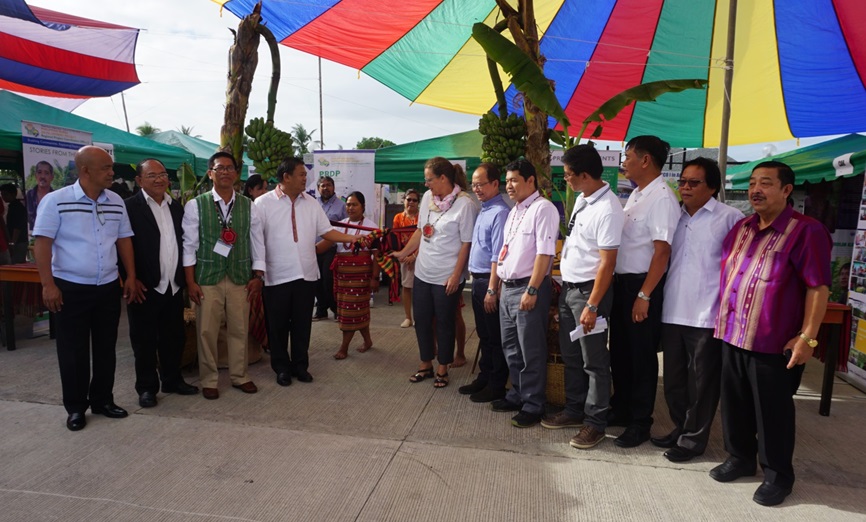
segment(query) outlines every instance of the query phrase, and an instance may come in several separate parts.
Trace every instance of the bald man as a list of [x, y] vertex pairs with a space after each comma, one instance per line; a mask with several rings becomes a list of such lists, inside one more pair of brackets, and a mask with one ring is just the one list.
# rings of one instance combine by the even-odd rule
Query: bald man
[[[131, 237], [133, 233], [123, 200], [116, 194], [108, 190], [114, 180], [113, 161], [109, 154], [99, 147], [84, 146], [76, 154], [74, 160], [79, 173], [79, 180], [74, 184], [48, 194], [41, 201], [33, 232], [35, 239], [34, 253], [43, 290], [43, 300], [47, 308], [55, 314], [56, 342], [63, 394], [63, 403], [68, 414], [66, 426], [70, 431], [77, 431], [86, 427], [85, 411], [90, 406], [92, 413], [112, 418], [125, 418], [128, 413], [113, 402], [113, 389], [116, 359], [115, 349], [121, 304], [121, 291], [128, 302], [141, 302], [142, 296], [137, 284]], [[122, 291], [118, 281], [118, 254], [127, 273], [126, 285]]]

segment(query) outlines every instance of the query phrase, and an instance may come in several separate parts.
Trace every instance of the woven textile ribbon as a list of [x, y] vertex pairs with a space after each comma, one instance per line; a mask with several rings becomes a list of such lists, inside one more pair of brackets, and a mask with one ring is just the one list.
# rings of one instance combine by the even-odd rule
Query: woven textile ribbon
[[367, 235], [358, 237], [352, 251], [356, 256], [363, 247], [378, 250], [375, 259], [381, 270], [389, 276], [391, 283], [389, 287], [389, 298], [391, 302], [400, 302], [400, 266], [389, 253], [402, 249], [405, 245], [400, 239], [401, 233], [414, 232], [418, 226], [384, 229], [376, 229], [353, 224], [336, 221], [331, 221], [331, 225], [371, 232]]

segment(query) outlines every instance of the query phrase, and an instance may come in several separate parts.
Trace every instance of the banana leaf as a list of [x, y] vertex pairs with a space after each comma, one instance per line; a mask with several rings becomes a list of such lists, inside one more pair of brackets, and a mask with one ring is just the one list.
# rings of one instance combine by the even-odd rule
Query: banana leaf
[[541, 68], [517, 46], [498, 32], [482, 23], [474, 23], [472, 33], [473, 37], [481, 46], [490, 58], [500, 65], [506, 73], [511, 76], [511, 83], [545, 113], [553, 117], [567, 128], [570, 123], [561, 105], [557, 100], [550, 82], [545, 76]]
[[[671, 92], [680, 92], [687, 89], [703, 89], [709, 81], [701, 79], [681, 79], [679, 80], [665, 80], [646, 83], [633, 87], [621, 92], [608, 100], [585, 119], [578, 137], [582, 137], [587, 126], [593, 122], [603, 123], [616, 117], [625, 107], [636, 101], [653, 101], [663, 94]], [[593, 133], [592, 138], [600, 136], [602, 129], [602, 125], [598, 125]]]

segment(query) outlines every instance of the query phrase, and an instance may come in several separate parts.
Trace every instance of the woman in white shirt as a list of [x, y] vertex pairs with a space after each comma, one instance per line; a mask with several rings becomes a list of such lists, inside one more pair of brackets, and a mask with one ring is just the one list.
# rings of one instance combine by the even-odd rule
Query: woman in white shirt
[[[415, 327], [421, 362], [418, 370], [409, 380], [414, 383], [433, 377], [435, 388], [443, 388], [449, 384], [448, 367], [454, 360], [455, 328], [454, 320], [460, 297], [467, 275], [467, 265], [473, 230], [478, 208], [466, 191], [467, 185], [466, 176], [461, 166], [451, 164], [446, 158], [434, 157], [426, 163], [424, 171], [425, 183], [429, 189], [424, 195], [419, 206], [418, 228], [404, 248], [393, 256], [401, 261], [417, 249], [413, 295], [413, 307], [415, 311]], [[434, 379], [433, 362], [435, 352], [438, 366]], [[437, 352], [434, 343], [434, 334], [438, 348]]]
[[[365, 343], [356, 350], [362, 353], [368, 351], [373, 343], [370, 334], [370, 291], [378, 292], [380, 268], [375, 259], [377, 250], [364, 247], [356, 255], [353, 251], [354, 243], [338, 243], [336, 256], [331, 267], [334, 273], [334, 283], [337, 305], [339, 326], [343, 333], [341, 346], [333, 357], [339, 361], [348, 357], [348, 348], [356, 330], [360, 331]], [[373, 221], [364, 217], [365, 199], [362, 193], [355, 191], [348, 195], [346, 202], [347, 218], [340, 223], [374, 229], [378, 228]], [[342, 227], [336, 226], [335, 229], [348, 235], [369, 235], [371, 231], [354, 228], [348, 226]], [[333, 245], [325, 239], [319, 244], [325, 251]]]

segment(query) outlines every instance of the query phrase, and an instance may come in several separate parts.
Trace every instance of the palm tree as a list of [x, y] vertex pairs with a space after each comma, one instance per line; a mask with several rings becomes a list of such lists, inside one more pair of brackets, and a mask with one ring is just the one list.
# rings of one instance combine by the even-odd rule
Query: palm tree
[[178, 128], [178, 131], [185, 135], [197, 138], [201, 138], [201, 135], [194, 135], [193, 132], [194, 126], [189, 126], [189, 127], [182, 125]]
[[297, 152], [300, 157], [310, 152], [309, 146], [313, 141], [313, 135], [317, 130], [307, 131], [302, 124], [299, 123], [293, 126], [290, 134], [297, 145]]
[[146, 121], [137, 127], [136, 128], [136, 132], [140, 135], [146, 137], [151, 136], [162, 131], [158, 128], [153, 126], [148, 122]]

